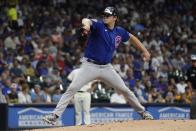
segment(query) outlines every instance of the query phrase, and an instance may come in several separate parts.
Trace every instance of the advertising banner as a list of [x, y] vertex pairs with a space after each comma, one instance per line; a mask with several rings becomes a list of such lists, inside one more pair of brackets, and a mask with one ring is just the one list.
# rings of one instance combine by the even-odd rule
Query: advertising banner
[[169, 107], [157, 106], [153, 107], [150, 106], [147, 108], [150, 113], [151, 111], [152, 116], [153, 115], [155, 119], [166, 120], [176, 120], [181, 119], [179, 120], [185, 119], [189, 119], [190, 117], [189, 112], [190, 114], [190, 107], [186, 106], [188, 107], [184, 106], [186, 107], [177, 107], [173, 106]]
[[[10, 106], [8, 112], [8, 127], [11, 128], [27, 128], [44, 127], [48, 127], [53, 125], [48, 124], [42, 120], [42, 117], [47, 114], [52, 113], [52, 112], [54, 108], [50, 107], [14, 107]], [[73, 108], [67, 108], [67, 110], [65, 111], [60, 119], [58, 119], [57, 124], [56, 126], [60, 126], [73, 125], [74, 123], [74, 112]]]
[[91, 108], [91, 122], [94, 123], [104, 123], [116, 121], [124, 121], [136, 119], [141, 119], [141, 118], [137, 112], [136, 112], [131, 108], [126, 107], [122, 108], [118, 107], [95, 107]]
[[[33, 128], [40, 128], [52, 126], [42, 121], [42, 117], [47, 114], [52, 113], [53, 110], [55, 106], [47, 106], [43, 105], [39, 106], [24, 106], [26, 105], [19, 106], [15, 106], [13, 105], [8, 107], [8, 128], [11, 129], [24, 128], [28, 129]], [[102, 106], [98, 105], [100, 106], [92, 106], [91, 111], [90, 109], [91, 122], [92, 124], [96, 124], [112, 122], [118, 121], [137, 120], [142, 119], [138, 113], [134, 111], [134, 109], [129, 107], [128, 105], [123, 107], [119, 105], [111, 106], [113, 107]], [[166, 119], [171, 120], [184, 119], [188, 119], [191, 117], [189, 116], [190, 110], [190, 106], [178, 106], [156, 105], [149, 105], [151, 106], [146, 106], [147, 110], [152, 114], [155, 119]], [[75, 116], [74, 107], [72, 106], [68, 106], [68, 107], [65, 111], [62, 116], [58, 121], [56, 126], [74, 126], [75, 124]]]

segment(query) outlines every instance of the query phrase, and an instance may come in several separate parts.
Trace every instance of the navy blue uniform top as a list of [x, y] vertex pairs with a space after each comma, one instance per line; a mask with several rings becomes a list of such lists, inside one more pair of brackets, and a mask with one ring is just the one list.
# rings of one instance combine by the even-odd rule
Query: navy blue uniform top
[[94, 60], [101, 63], [110, 63], [112, 59], [113, 54], [115, 50], [121, 42], [127, 42], [129, 39], [130, 38], [129, 33], [124, 28], [117, 26], [112, 29], [107, 28], [103, 22], [104, 21], [94, 21], [92, 20], [91, 32], [87, 42], [87, 48], [86, 46], [84, 57]]

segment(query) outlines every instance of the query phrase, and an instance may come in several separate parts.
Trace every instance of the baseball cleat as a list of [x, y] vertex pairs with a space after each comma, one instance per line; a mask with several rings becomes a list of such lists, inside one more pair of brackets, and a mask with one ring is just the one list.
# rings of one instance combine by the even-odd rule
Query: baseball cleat
[[149, 112], [145, 111], [142, 113], [141, 112], [141, 117], [145, 120], [153, 120], [154, 118], [153, 117]]
[[58, 116], [54, 114], [50, 114], [45, 116], [41, 119], [44, 121], [49, 124], [55, 125], [56, 122], [58, 118]]

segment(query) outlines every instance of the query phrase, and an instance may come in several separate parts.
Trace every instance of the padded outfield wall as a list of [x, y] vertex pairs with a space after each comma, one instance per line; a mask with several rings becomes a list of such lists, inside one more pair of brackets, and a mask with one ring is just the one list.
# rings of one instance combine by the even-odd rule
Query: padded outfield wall
[[[49, 124], [43, 122], [41, 118], [46, 114], [51, 113], [54, 108], [55, 108], [55, 104], [42, 104], [36, 105], [32, 104], [30, 105], [17, 104], [13, 105], [8, 105], [6, 109], [5, 113], [7, 113], [6, 118], [3, 119], [8, 121], [3, 123], [7, 125], [7, 129], [19, 129], [42, 128], [49, 127], [52, 125], [47, 125]], [[129, 105], [110, 104], [106, 103], [108, 104], [93, 104], [91, 108], [91, 119], [92, 123], [98, 124], [116, 121], [139, 120], [141, 118], [138, 113], [128, 106]], [[149, 112], [153, 115], [155, 119], [159, 120], [162, 119], [162, 120], [167, 119], [165, 120], [171, 119], [169, 120], [186, 119], [184, 120], [190, 119], [189, 112], [190, 114], [190, 105], [184, 104], [145, 104], [145, 106]], [[58, 121], [57, 126], [73, 126], [75, 122], [75, 117], [74, 119], [75, 114], [73, 105], [69, 105], [65, 112], [64, 112], [62, 116]], [[4, 128], [6, 127], [4, 124]], [[0, 125], [2, 125], [1, 122]]]

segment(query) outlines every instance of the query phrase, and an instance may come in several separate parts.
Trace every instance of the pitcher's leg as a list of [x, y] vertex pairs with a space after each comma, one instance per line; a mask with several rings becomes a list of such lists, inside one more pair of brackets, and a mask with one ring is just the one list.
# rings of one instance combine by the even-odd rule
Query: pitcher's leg
[[72, 98], [73, 98], [74, 94], [83, 86], [89, 82], [93, 80], [97, 77], [98, 71], [96, 70], [94, 70], [93, 66], [92, 68], [87, 65], [86, 67], [85, 65], [81, 67], [78, 73], [73, 80], [67, 90], [62, 96], [55, 109], [55, 110], [52, 112], [58, 116], [61, 116], [67, 106]]
[[126, 86], [123, 80], [122, 79], [113, 68], [112, 66], [109, 68], [105, 69], [105, 71], [103, 71], [103, 73], [101, 77], [105, 80], [110, 84], [111, 84], [113, 88], [115, 88], [122, 93], [128, 102], [136, 111], [140, 113], [145, 111], [145, 109], [140, 103], [132, 91], [127, 87]]

